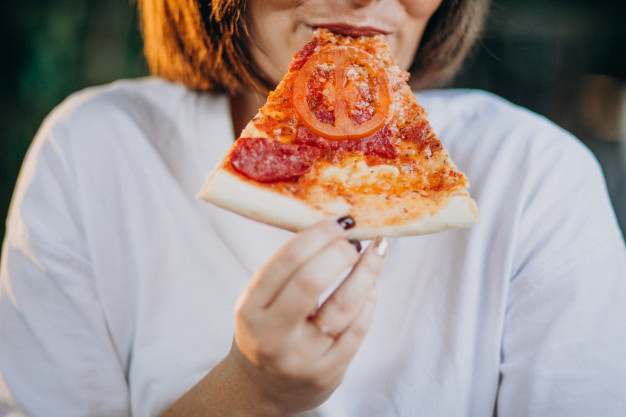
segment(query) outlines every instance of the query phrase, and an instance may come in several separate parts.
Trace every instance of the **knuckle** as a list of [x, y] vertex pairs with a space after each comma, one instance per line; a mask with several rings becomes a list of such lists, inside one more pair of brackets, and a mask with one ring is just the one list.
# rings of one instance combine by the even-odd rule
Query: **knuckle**
[[295, 266], [300, 265], [306, 262], [307, 260], [304, 255], [302, 251], [288, 249], [283, 252], [282, 257], [283, 261], [286, 265]]
[[322, 283], [313, 275], [309, 275], [298, 278], [296, 281], [296, 284], [298, 287], [299, 292], [309, 295], [316, 295], [324, 290]]
[[336, 243], [343, 257], [345, 258], [352, 264], [356, 263], [359, 258], [359, 253], [356, 251], [354, 246], [347, 240], [340, 240]]
[[336, 293], [334, 297], [333, 303], [336, 310], [338, 314], [342, 314], [347, 315], [351, 313], [354, 309], [357, 304], [357, 300], [353, 296], [343, 293]]
[[333, 237], [341, 235], [342, 231], [341, 227], [337, 223], [335, 220], [330, 219], [326, 219], [326, 220], [319, 222], [319, 231], [329, 238], [333, 238]]
[[359, 268], [360, 268], [369, 274], [373, 276], [377, 276], [381, 271], [382, 267], [382, 263], [378, 257], [370, 256], [363, 256], [359, 264]]
[[369, 326], [361, 322], [358, 322], [353, 324], [351, 331], [355, 337], [359, 340], [363, 340], [366, 335], [368, 331]]

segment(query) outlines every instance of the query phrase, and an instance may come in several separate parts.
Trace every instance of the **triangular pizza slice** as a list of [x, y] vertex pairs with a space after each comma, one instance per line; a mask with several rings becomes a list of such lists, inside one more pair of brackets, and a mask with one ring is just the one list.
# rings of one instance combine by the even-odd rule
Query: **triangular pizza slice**
[[328, 216], [352, 216], [356, 222], [351, 238], [366, 239], [382, 236], [416, 235], [470, 226], [478, 222], [478, 209], [468, 193], [468, 180], [455, 166], [430, 126], [425, 114], [407, 83], [409, 75], [397, 65], [386, 45], [384, 36], [349, 37], [318, 28], [310, 42], [294, 56], [288, 72], [255, 117], [250, 121], [225, 157], [209, 175], [198, 196], [207, 201], [255, 220], [296, 232]]

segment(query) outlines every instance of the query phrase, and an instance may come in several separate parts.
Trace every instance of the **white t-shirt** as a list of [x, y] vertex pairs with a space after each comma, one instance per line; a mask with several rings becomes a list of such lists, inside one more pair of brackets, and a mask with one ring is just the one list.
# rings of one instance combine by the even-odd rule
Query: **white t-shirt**
[[[232, 343], [234, 302], [249, 278], [292, 234], [242, 218], [195, 198], [205, 176], [230, 147], [234, 136], [226, 96], [194, 93], [178, 85], [150, 77], [87, 90], [69, 98], [45, 121], [29, 152], [13, 199], [2, 257], [0, 288], [0, 415], [63, 416], [156, 416], [198, 381], [227, 354]], [[392, 240], [388, 262], [377, 283], [379, 298], [375, 320], [344, 381], [325, 404], [303, 415], [334, 417], [438, 416], [626, 416], [626, 250], [607, 196], [600, 169], [588, 151], [571, 136], [544, 119], [486, 93], [474, 91], [434, 91], [417, 95], [435, 130], [457, 166], [468, 175], [482, 222], [469, 229]]]

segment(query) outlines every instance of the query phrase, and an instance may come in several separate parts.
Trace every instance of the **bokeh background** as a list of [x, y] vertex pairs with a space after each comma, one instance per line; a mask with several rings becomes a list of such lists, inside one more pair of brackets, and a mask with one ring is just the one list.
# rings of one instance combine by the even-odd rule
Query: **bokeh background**
[[[622, 1], [604, 0], [493, 0], [492, 11], [482, 42], [471, 56], [454, 87], [485, 89], [541, 114], [573, 133], [594, 152], [603, 167], [608, 187], [622, 230], [626, 230], [626, 6]], [[121, 78], [145, 76], [147, 72], [142, 56], [135, 0], [5, 0], [0, 19], [1, 61], [0, 94], [0, 218], [5, 219], [17, 175], [28, 146], [46, 114], [69, 94], [87, 86], [105, 83]], [[0, 236], [4, 236], [4, 222], [0, 223]]]

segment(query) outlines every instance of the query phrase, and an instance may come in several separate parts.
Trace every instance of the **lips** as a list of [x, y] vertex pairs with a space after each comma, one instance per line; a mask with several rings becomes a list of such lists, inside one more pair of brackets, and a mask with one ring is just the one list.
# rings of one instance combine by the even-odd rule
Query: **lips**
[[377, 28], [369, 26], [357, 26], [341, 23], [336, 23], [332, 24], [316, 25], [315, 27], [327, 29], [334, 33], [343, 35], [356, 37], [361, 36], [388, 35], [390, 32]]

